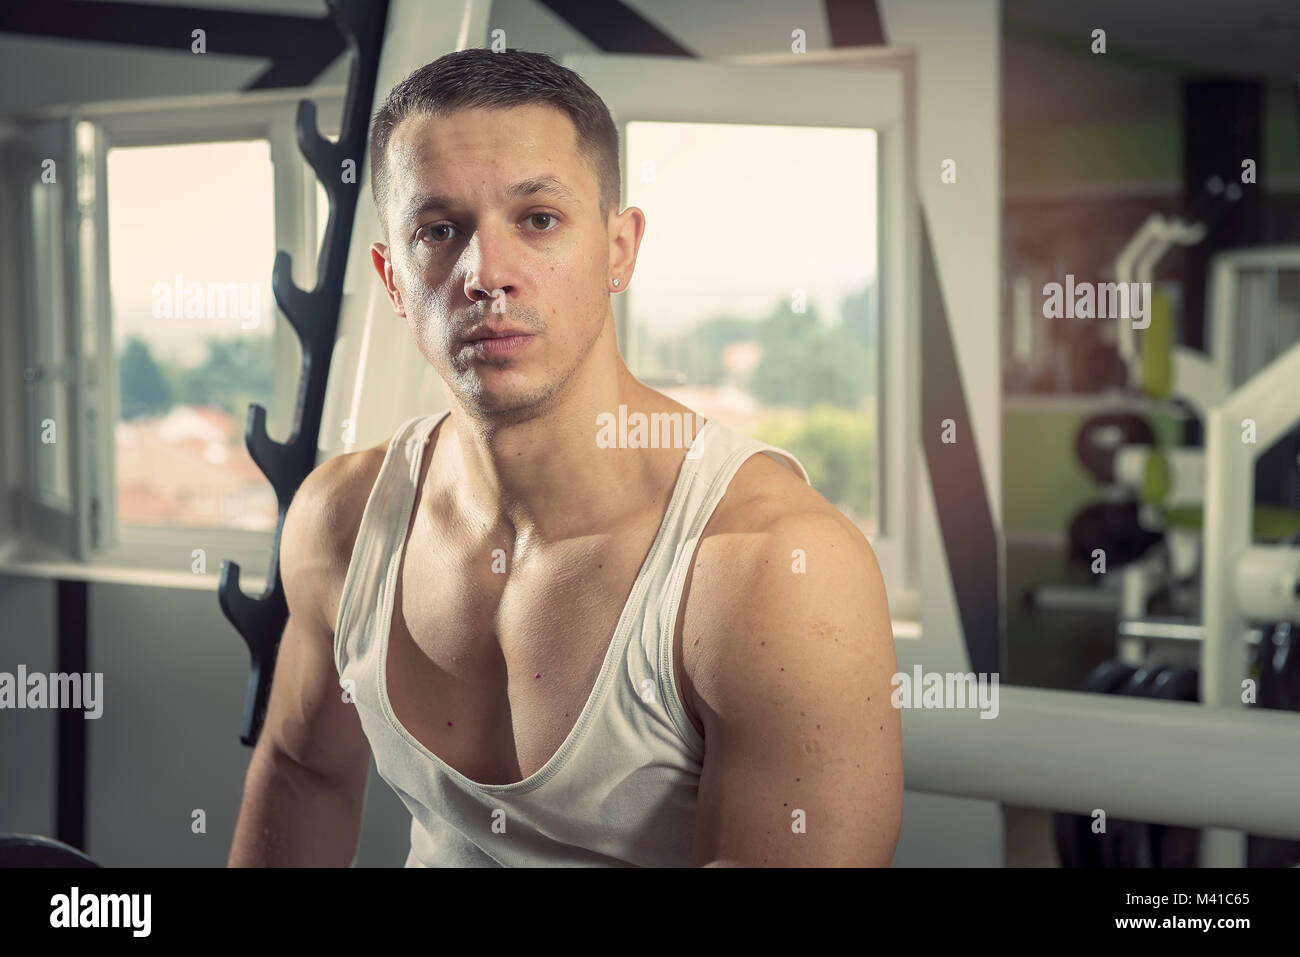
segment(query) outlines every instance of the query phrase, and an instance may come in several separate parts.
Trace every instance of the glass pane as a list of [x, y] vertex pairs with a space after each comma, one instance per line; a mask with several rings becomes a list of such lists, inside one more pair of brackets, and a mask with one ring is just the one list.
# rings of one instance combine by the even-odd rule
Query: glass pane
[[36, 381], [29, 386], [29, 405], [34, 415], [34, 427], [30, 429], [33, 484], [38, 499], [48, 505], [63, 508], [71, 507], [70, 462], [71, 435], [66, 384], [55, 381]]
[[31, 221], [32, 372], [26, 379], [28, 390], [28, 406], [34, 418], [28, 433], [31, 453], [29, 471], [31, 485], [38, 499], [48, 505], [66, 509], [71, 506], [70, 457], [72, 434], [65, 377], [67, 308], [65, 279], [66, 259], [61, 243], [64, 194], [61, 184], [36, 182], [31, 185], [29, 197]]
[[628, 204], [643, 209], [648, 221], [628, 299], [627, 363], [639, 379], [701, 414], [791, 452], [806, 466], [815, 487], [870, 536], [879, 528], [878, 433], [878, 276], [877, 138], [874, 130], [723, 124], [632, 122], [627, 125]]
[[110, 269], [115, 349], [118, 359], [121, 418], [115, 429], [119, 523], [237, 527], [262, 531], [275, 527], [276, 505], [273, 491], [246, 451], [242, 434], [250, 402], [269, 407], [272, 393], [272, 331], [276, 315], [270, 282], [275, 250], [273, 176], [269, 143], [261, 140], [111, 149], [107, 158]]
[[99, 185], [96, 181], [96, 129], [90, 122], [81, 122], [76, 125], [78, 220], [78, 261], [81, 304], [81, 350], [87, 368], [94, 368], [94, 360], [98, 352], [98, 338], [96, 305], [99, 301], [95, 209]]
[[59, 366], [65, 359], [66, 292], [64, 283], [65, 258], [62, 246], [63, 191], [58, 184], [36, 182], [31, 185], [32, 261], [34, 272], [32, 279], [34, 302], [34, 362], [44, 375], [57, 375]]

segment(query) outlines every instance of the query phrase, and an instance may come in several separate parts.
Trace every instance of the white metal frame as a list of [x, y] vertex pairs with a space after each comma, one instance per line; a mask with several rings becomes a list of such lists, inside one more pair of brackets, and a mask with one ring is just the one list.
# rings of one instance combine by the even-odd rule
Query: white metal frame
[[1176, 394], [1186, 399], [1203, 415], [1226, 398], [1235, 386], [1236, 334], [1234, 327], [1237, 313], [1238, 276], [1242, 270], [1278, 268], [1300, 270], [1300, 246], [1251, 247], [1253, 248], [1217, 253], [1212, 259], [1208, 284], [1208, 322], [1205, 353], [1182, 345], [1174, 348]]
[[[1248, 609], [1244, 607], [1237, 586], [1237, 569], [1251, 547], [1255, 459], [1300, 422], [1300, 404], [1297, 400], [1296, 382], [1300, 380], [1300, 344], [1296, 344], [1232, 393], [1208, 414], [1205, 431], [1206, 469], [1202, 579], [1204, 641], [1201, 650], [1200, 692], [1203, 703], [1223, 710], [1242, 709], [1242, 683], [1246, 676], [1245, 640], [1250, 624]], [[1240, 862], [1244, 841], [1239, 834], [1211, 835], [1204, 844], [1205, 863], [1236, 865]], [[1243, 442], [1243, 422], [1249, 418], [1254, 424], [1254, 444]], [[1251, 786], [1258, 784], [1261, 777], [1272, 776], [1279, 765], [1269, 763], [1266, 775], [1255, 774]], [[1293, 736], [1300, 728], [1300, 721], [1291, 715]]]
[[[1275, 711], [1215, 708], [1189, 703], [1009, 686], [997, 688], [997, 718], [985, 721], [977, 708], [904, 709], [901, 714], [907, 789], [1088, 814], [1101, 807], [1109, 819], [1153, 821], [1194, 828], [1229, 828], [1269, 836], [1300, 839], [1300, 815], [1296, 815], [1296, 795], [1300, 793], [1300, 715]], [[1203, 855], [1199, 866], [1213, 866]]]
[[[918, 197], [916, 179], [914, 52], [908, 48], [848, 48], [807, 55], [777, 54], [684, 61], [654, 56], [575, 55], [563, 57], [563, 64], [579, 73], [607, 102], [624, 145], [628, 121], [741, 123], [771, 125], [872, 128], [878, 136], [880, 305], [881, 363], [880, 440], [881, 533], [871, 538], [889, 591], [891, 610], [907, 617], [919, 607], [918, 487], [919, 343], [917, 326], [919, 259]], [[616, 320], [623, 330], [627, 322], [625, 297], [613, 297]]]
[[[1143, 224], [1122, 251], [1116, 262], [1116, 278], [1121, 284], [1133, 281], [1150, 283], [1155, 265], [1173, 244], [1192, 246], [1204, 238], [1206, 229], [1203, 223], [1189, 223], [1177, 218], [1169, 219], [1154, 213]], [[1217, 363], [1213, 357], [1207, 359], [1203, 352], [1174, 343], [1172, 360], [1174, 380], [1179, 396], [1188, 400], [1202, 415], [1226, 394], [1226, 386], [1217, 372]], [[1136, 331], [1129, 322], [1121, 322], [1118, 328], [1117, 350], [1127, 366], [1129, 388], [1136, 389], [1140, 386], [1141, 362], [1138, 352]], [[1132, 580], [1132, 592], [1141, 596], [1127, 611], [1132, 614], [1141, 614], [1145, 607], [1147, 576], [1145, 565], [1139, 564], [1126, 570], [1125, 576]]]
[[[84, 514], [87, 495], [83, 455], [78, 454], [85, 394], [77, 372], [81, 351], [77, 309], [82, 296], [80, 273], [72, 267], [77, 262], [78, 209], [74, 116], [35, 117], [46, 122], [22, 126], [17, 153], [5, 155], [6, 163], [29, 163], [34, 156], [55, 161], [56, 181], [48, 185], [51, 197], [57, 197], [58, 205], [44, 216], [33, 213], [27, 194], [34, 171], [24, 166], [22, 174], [13, 176], [15, 210], [13, 248], [19, 252], [12, 264], [19, 289], [15, 304], [13, 338], [20, 346], [6, 371], [26, 381], [28, 374], [46, 379], [62, 390], [67, 405], [65, 420], [55, 424], [62, 438], [68, 474], [68, 496], [48, 496], [38, 480], [32, 430], [40, 427], [25, 387], [20, 394], [22, 413], [17, 425], [22, 468], [13, 503], [24, 532], [74, 554], [85, 554], [84, 523], [77, 523], [77, 516]], [[58, 256], [57, 274], [49, 274], [51, 299], [62, 304], [48, 315], [63, 342], [61, 354], [51, 356], [37, 355], [36, 327], [29, 318], [41, 315], [37, 302], [38, 256], [42, 249]]]
[[1279, 269], [1300, 271], [1300, 245], [1254, 247], [1216, 254], [1212, 262], [1207, 300], [1211, 308], [1211, 319], [1207, 339], [1207, 348], [1225, 395], [1235, 388], [1235, 361], [1237, 353], [1234, 344], [1234, 327], [1237, 310], [1238, 277], [1242, 271], [1256, 269], [1262, 270]]

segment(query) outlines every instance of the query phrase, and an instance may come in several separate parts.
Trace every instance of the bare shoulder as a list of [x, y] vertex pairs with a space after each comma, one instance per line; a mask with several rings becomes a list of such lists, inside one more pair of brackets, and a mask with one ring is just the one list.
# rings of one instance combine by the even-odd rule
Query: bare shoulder
[[[692, 861], [730, 861], [743, 865], [812, 866], [887, 866], [893, 857], [901, 821], [903, 786], [900, 715], [890, 696], [897, 663], [883, 580], [867, 538], [817, 492], [769, 456], [746, 459], [702, 540], [692, 568], [695, 578], [682, 637], [690, 688], [689, 708], [704, 741]], [[790, 827], [791, 815], [815, 824], [804, 829]]]
[[[296, 491], [285, 516], [280, 548], [280, 568], [291, 614], [318, 613], [323, 623], [332, 629], [337, 610], [337, 602], [350, 560], [365, 505], [377, 476], [390, 439], [369, 448], [335, 456], [319, 464], [306, 477]], [[300, 605], [312, 604], [312, 609], [294, 607], [295, 597]]]
[[849, 613], [853, 621], [873, 632], [889, 632], [888, 611], [879, 567], [868, 540], [852, 522], [789, 467], [769, 455], [756, 454], [741, 466], [702, 534], [687, 581], [681, 618], [681, 682], [686, 708], [700, 729], [699, 710], [709, 711], [713, 678], [731, 667], [730, 659], [759, 651], [745, 647], [746, 635], [757, 634], [760, 621], [787, 620], [810, 636], [834, 627], [831, 610], [842, 617], [848, 600], [859, 606]]
[[[725, 570], [732, 585], [737, 574], [771, 564], [781, 553], [786, 569], [805, 574], [814, 550], [820, 558], [858, 563], [871, 557], [871, 548], [865, 536], [846, 516], [786, 465], [767, 454], [757, 454], [749, 458], [737, 472], [704, 531], [696, 556], [696, 571], [708, 567]], [[712, 592], [714, 598], [735, 590], [728, 588]]]

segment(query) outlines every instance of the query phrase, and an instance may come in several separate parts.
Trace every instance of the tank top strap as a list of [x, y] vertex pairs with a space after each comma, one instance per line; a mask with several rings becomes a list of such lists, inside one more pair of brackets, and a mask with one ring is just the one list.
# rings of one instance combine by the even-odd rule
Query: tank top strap
[[708, 474], [711, 479], [712, 495], [719, 501], [737, 470], [754, 454], [762, 452], [789, 468], [807, 482], [811, 482], [809, 475], [801, 463], [789, 452], [748, 435], [717, 420], [710, 420], [701, 431], [687, 454], [684, 464]]
[[362, 514], [340, 598], [334, 634], [334, 654], [340, 675], [349, 660], [366, 654], [377, 635], [376, 618], [383, 606], [386, 591], [394, 587], [413, 504], [425, 443], [448, 412], [413, 417], [402, 423], [393, 434]]
[[807, 470], [791, 453], [735, 430], [716, 420], [709, 420], [697, 435], [683, 463], [682, 497], [675, 514], [670, 515], [662, 532], [672, 545], [657, 556], [656, 566], [650, 570], [646, 596], [648, 607], [640, 611], [646, 625], [642, 632], [640, 650], [647, 660], [655, 663], [655, 681], [666, 710], [687, 750], [701, 756], [704, 742], [687, 715], [675, 685], [673, 653], [676, 620], [687, 577], [704, 530], [740, 468], [755, 454], [765, 453], [811, 484]]

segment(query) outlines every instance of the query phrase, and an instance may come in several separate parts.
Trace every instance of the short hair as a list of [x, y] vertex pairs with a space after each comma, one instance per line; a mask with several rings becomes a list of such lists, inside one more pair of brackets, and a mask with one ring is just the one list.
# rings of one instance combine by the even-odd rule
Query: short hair
[[617, 209], [621, 191], [618, 134], [607, 106], [577, 73], [558, 64], [547, 54], [508, 48], [502, 52], [473, 48], [449, 53], [421, 67], [395, 86], [372, 119], [370, 154], [372, 192], [382, 228], [387, 237], [386, 199], [388, 188], [387, 152], [393, 131], [408, 115], [419, 114], [444, 117], [466, 108], [507, 108], [536, 103], [548, 104], [567, 113], [574, 126], [578, 151], [594, 172], [598, 181], [600, 212], [606, 216]]

